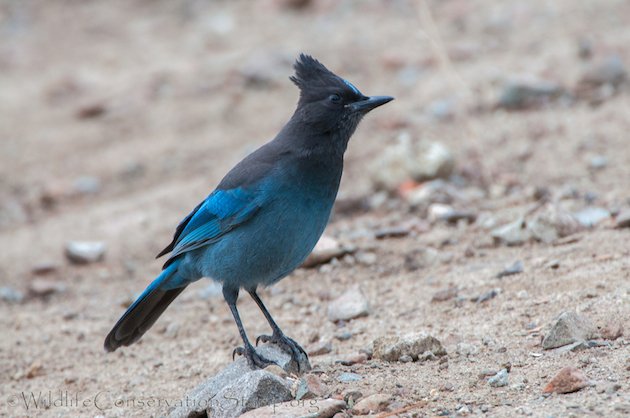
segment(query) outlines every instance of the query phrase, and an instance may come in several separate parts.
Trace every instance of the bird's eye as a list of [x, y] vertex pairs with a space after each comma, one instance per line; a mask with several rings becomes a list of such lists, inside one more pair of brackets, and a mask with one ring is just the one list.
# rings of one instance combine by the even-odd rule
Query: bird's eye
[[329, 96], [329, 101], [335, 104], [336, 104], [340, 103], [342, 99], [341, 98], [339, 94], [333, 94]]

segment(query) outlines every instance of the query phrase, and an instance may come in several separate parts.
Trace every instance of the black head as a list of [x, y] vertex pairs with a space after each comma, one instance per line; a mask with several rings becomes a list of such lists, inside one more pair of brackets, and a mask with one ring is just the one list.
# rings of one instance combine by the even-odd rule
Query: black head
[[358, 125], [362, 117], [371, 110], [394, 99], [388, 96], [378, 96], [368, 97], [364, 95], [351, 83], [329, 71], [325, 66], [309, 55], [301, 54], [294, 66], [295, 70], [295, 75], [289, 78], [300, 88], [300, 99], [293, 119], [306, 124], [319, 135], [329, 133], [338, 141], [345, 141], [344, 146]]

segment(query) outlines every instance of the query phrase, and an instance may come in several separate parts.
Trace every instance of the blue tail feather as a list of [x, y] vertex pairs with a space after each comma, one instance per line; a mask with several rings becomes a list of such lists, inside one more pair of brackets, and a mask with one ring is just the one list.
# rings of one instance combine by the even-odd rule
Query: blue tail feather
[[104, 345], [105, 349], [111, 352], [122, 346], [128, 346], [139, 340], [142, 336], [154, 323], [175, 298], [184, 290], [188, 283], [177, 275], [179, 260], [171, 264], [153, 281], [127, 310], [114, 326], [106, 338]]

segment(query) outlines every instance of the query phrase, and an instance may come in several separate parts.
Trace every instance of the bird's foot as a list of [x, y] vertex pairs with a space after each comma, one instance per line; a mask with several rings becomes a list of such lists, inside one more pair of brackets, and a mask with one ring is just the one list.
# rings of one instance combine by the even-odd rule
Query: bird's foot
[[277, 363], [271, 360], [269, 360], [259, 355], [251, 345], [246, 347], [240, 346], [234, 349], [233, 354], [233, 361], [236, 354], [244, 356], [247, 360], [249, 366], [253, 369], [263, 369], [270, 365], [277, 365]]
[[300, 366], [304, 361], [305, 359], [308, 364], [308, 356], [304, 349], [294, 340], [282, 334], [278, 334], [274, 333], [273, 335], [259, 335], [256, 340], [256, 346], [259, 342], [276, 344], [278, 346], [285, 352], [290, 355], [292, 359], [296, 364], [298, 368], [298, 373], [300, 370]]

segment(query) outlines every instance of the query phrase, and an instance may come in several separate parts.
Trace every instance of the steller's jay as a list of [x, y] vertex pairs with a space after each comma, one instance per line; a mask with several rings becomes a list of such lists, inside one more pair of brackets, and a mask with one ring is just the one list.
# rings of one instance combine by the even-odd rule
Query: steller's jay
[[224, 297], [234, 318], [244, 345], [233, 352], [246, 356], [249, 366], [263, 368], [272, 363], [257, 353], [245, 333], [236, 304], [240, 288], [247, 291], [260, 308], [272, 330], [272, 335], [259, 337], [262, 341], [278, 344], [299, 365], [298, 359], [306, 354], [300, 345], [281, 331], [257, 294], [257, 286], [271, 286], [301, 265], [312, 250], [325, 229], [338, 191], [343, 168], [343, 157], [349, 140], [365, 113], [392, 100], [389, 96], [366, 97], [352, 84], [334, 74], [310, 55], [301, 54], [294, 66], [296, 74], [289, 78], [300, 88], [300, 96], [296, 111], [277, 136], [241, 161], [226, 175], [214, 191], [191, 212], [177, 227], [172, 241], [157, 257], [170, 253], [161, 273], [126, 311], [106, 337], [104, 347], [108, 351], [133, 344], [152, 326], [167, 307], [187, 286], [203, 277], [211, 278], [221, 283]]

